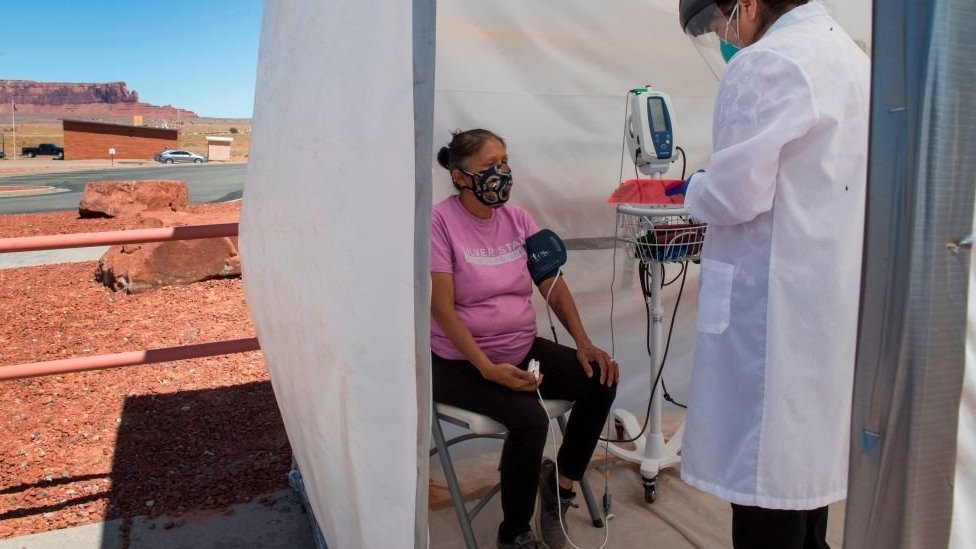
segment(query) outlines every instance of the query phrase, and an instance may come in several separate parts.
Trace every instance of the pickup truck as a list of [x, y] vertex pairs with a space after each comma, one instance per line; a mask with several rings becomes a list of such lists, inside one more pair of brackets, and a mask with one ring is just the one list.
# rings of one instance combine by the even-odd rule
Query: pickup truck
[[63, 158], [64, 152], [63, 148], [50, 143], [42, 143], [35, 147], [22, 147], [22, 154], [28, 158], [33, 158], [39, 155], [46, 155], [53, 156], [56, 158]]

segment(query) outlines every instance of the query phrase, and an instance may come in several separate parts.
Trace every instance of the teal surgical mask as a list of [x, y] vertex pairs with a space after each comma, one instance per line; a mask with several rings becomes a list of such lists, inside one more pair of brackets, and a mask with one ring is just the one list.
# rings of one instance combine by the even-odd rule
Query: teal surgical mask
[[[720, 53], [727, 64], [740, 49], [735, 43], [740, 43], [739, 24], [738, 14], [740, 5], [736, 3], [727, 20], [724, 36], [720, 40]], [[735, 37], [731, 40], [729, 34], [733, 30]], [[736, 22], [734, 29], [732, 25], [733, 18]]]
[[722, 56], [726, 63], [730, 62], [730, 61], [738, 52], [741, 49], [731, 43], [724, 40], [720, 40], [720, 51]]

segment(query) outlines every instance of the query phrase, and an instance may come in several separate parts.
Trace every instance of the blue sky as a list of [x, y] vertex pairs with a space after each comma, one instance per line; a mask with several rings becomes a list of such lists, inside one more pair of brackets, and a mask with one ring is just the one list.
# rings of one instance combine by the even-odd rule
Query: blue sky
[[48, 0], [41, 2], [5, 0], [0, 12], [0, 79], [33, 80], [48, 82], [126, 82], [131, 90], [138, 91], [140, 101], [189, 109], [204, 117], [250, 118], [252, 111], [263, 0]]

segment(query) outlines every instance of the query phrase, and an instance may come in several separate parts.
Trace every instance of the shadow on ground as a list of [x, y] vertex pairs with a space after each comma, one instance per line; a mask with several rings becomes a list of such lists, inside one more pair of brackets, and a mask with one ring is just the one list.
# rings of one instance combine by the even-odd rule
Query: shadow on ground
[[[235, 386], [164, 394], [131, 396], [124, 401], [111, 474], [112, 491], [108, 509], [108, 519], [122, 518], [122, 534], [129, 534], [133, 517], [144, 515], [150, 520], [156, 517], [168, 517], [159, 524], [160, 529], [178, 528], [187, 522], [183, 515], [234, 513], [229, 507], [287, 487], [287, 474], [290, 467], [291, 451], [269, 381]], [[276, 503], [264, 495], [264, 504], [270, 506]]]

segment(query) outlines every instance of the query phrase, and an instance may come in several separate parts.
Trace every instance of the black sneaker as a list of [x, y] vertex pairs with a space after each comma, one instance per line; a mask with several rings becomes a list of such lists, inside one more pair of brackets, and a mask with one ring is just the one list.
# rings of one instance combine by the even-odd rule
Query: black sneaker
[[533, 532], [530, 530], [519, 535], [511, 542], [506, 543], [499, 540], [496, 540], [497, 549], [547, 549], [545, 545], [540, 542]]
[[542, 539], [550, 549], [559, 549], [565, 546], [567, 541], [564, 527], [568, 530], [565, 519], [566, 513], [570, 506], [574, 506], [574, 498], [559, 498], [548, 480], [553, 476], [555, 465], [552, 460], [545, 458], [542, 464], [538, 489], [541, 507], [540, 520], [540, 532]]

